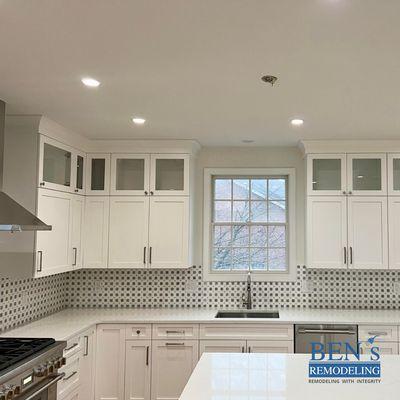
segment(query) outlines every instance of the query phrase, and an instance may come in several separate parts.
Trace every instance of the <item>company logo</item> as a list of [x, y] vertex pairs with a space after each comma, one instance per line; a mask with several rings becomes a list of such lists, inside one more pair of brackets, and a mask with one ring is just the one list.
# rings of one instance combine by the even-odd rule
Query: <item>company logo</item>
[[311, 342], [311, 358], [309, 362], [309, 378], [316, 379], [323, 378], [342, 379], [347, 379], [351, 382], [357, 379], [357, 382], [370, 383], [375, 383], [380, 381], [381, 373], [381, 367], [379, 349], [374, 343], [376, 336], [366, 340], [369, 356], [361, 358], [360, 349], [362, 342], [358, 342], [355, 348], [347, 342], [329, 342], [325, 344], [318, 342]]

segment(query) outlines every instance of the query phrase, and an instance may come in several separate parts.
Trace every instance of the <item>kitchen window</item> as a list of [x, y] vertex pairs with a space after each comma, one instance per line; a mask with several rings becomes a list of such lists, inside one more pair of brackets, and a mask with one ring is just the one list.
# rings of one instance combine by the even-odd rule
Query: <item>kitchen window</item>
[[234, 169], [225, 168], [221, 169], [205, 169], [204, 180], [204, 280], [229, 281], [243, 280], [250, 270], [254, 280], [293, 280], [295, 271], [294, 264], [295, 251], [294, 228], [294, 208], [295, 174], [294, 169]]

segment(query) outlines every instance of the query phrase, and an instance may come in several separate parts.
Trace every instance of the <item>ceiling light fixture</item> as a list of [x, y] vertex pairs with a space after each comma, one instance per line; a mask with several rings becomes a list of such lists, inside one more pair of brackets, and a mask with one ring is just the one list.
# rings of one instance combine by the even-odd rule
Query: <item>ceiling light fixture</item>
[[254, 143], [254, 140], [250, 139], [244, 139], [243, 138], [242, 143], [249, 144]]
[[268, 75], [264, 75], [266, 76], [262, 76], [261, 79], [263, 82], [271, 84], [272, 87], [276, 82], [278, 78], [276, 76]]
[[296, 118], [291, 120], [291, 124], [294, 126], [299, 126], [303, 125], [304, 121], [305, 120], [301, 119]]
[[84, 77], [86, 78], [82, 78], [81, 80], [84, 85], [88, 87], [97, 87], [101, 84], [100, 83], [98, 80], [88, 77]]
[[147, 121], [143, 118], [137, 117], [133, 117], [132, 119], [133, 123], [137, 124], [138, 125], [142, 125]]

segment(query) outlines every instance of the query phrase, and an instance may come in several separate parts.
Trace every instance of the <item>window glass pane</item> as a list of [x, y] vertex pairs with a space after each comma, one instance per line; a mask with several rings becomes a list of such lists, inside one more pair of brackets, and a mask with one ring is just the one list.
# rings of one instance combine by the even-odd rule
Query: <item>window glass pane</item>
[[393, 159], [393, 190], [400, 190], [400, 159]]
[[252, 201], [251, 206], [251, 222], [267, 222], [268, 220], [268, 203], [265, 201]]
[[286, 198], [286, 180], [284, 179], [269, 179], [268, 182], [268, 199], [271, 200], [285, 200]]
[[249, 199], [249, 180], [247, 179], [234, 179], [232, 185], [233, 183], [233, 198], [238, 200], [240, 199], [245, 200]]
[[70, 186], [71, 166], [71, 153], [67, 151], [57, 147], [44, 143], [43, 170], [43, 180], [50, 183], [53, 183], [65, 186]]
[[267, 199], [267, 179], [252, 179], [251, 182], [251, 199], [256, 200], [263, 200]]
[[313, 175], [312, 178], [312, 182], [313, 190], [341, 190], [341, 159], [313, 159], [312, 171]]
[[232, 181], [229, 179], [215, 179], [214, 182], [214, 197], [216, 200], [221, 199], [225, 200], [230, 199], [232, 195], [231, 191], [231, 187]]
[[256, 247], [266, 247], [267, 245], [267, 226], [251, 226], [250, 231], [250, 239], [251, 237], [250, 245]]
[[233, 258], [232, 269], [235, 270], [248, 270], [249, 268], [249, 249], [247, 248], [234, 248], [232, 251], [232, 260]]
[[286, 252], [284, 248], [270, 248], [272, 249], [268, 249], [268, 266], [269, 270], [276, 271], [282, 271], [286, 270]]
[[231, 202], [229, 201], [215, 201], [214, 204], [214, 221], [217, 222], [230, 222], [231, 220]]
[[253, 248], [249, 251], [251, 251], [250, 256], [251, 254], [251, 269], [254, 270], [267, 270], [267, 252], [266, 248]]
[[381, 159], [353, 159], [352, 163], [353, 169], [353, 190], [381, 190]]
[[144, 190], [145, 164], [145, 159], [116, 159], [116, 190]]
[[213, 268], [217, 270], [230, 270], [231, 266], [231, 256], [232, 258], [231, 249], [229, 248], [214, 248], [214, 257]]
[[268, 204], [268, 210], [269, 222], [279, 222], [283, 223], [286, 222], [286, 202], [284, 201], [270, 201]]
[[269, 226], [268, 229], [268, 247], [285, 247], [286, 245], [286, 234], [285, 236], [286, 227], [284, 226]]
[[245, 225], [240, 225], [238, 226], [233, 226], [232, 231], [232, 245], [235, 246], [240, 247], [249, 246], [249, 227]]
[[219, 247], [226, 247], [231, 245], [231, 227], [229, 226], [214, 226], [214, 232], [213, 236], [214, 240], [214, 246]]
[[156, 183], [155, 181], [156, 190], [184, 190], [184, 159], [157, 159], [156, 162]]
[[105, 159], [97, 159], [93, 158], [92, 160], [91, 181], [91, 190], [104, 190], [105, 186]]
[[233, 221], [236, 222], [248, 222], [249, 218], [249, 202], [247, 201], [233, 201]]

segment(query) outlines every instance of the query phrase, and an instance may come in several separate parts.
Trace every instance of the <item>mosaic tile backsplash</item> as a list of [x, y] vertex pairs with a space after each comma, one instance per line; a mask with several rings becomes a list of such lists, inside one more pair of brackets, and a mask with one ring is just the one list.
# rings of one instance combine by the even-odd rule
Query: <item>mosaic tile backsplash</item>
[[[29, 279], [18, 281], [0, 280], [0, 331], [7, 330], [68, 307], [82, 308], [95, 307], [181, 307], [195, 307], [232, 308], [241, 306], [241, 298], [245, 288], [245, 282], [203, 282], [201, 266], [185, 270], [154, 270], [150, 271], [136, 270], [81, 270], [39, 279]], [[324, 270], [311, 270], [298, 266], [296, 282], [253, 282], [253, 295], [254, 307], [263, 308], [302, 307], [317, 308], [400, 309], [400, 294], [394, 291], [394, 282], [400, 282], [400, 271], [382, 271], [360, 270], [356, 271]]]

